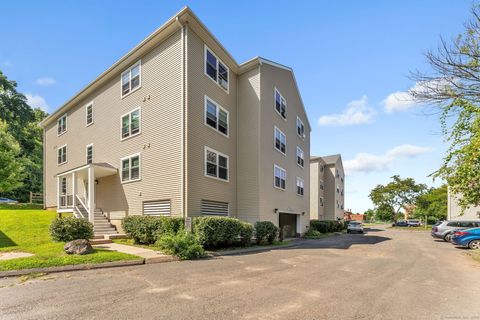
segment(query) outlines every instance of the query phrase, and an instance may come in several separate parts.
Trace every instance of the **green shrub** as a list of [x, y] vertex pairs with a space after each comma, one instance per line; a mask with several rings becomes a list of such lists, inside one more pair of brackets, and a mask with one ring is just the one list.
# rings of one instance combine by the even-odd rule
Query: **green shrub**
[[328, 225], [327, 221], [311, 220], [310, 222], [310, 226], [309, 230], [313, 230], [317, 231], [321, 233], [327, 233], [328, 231]]
[[326, 233], [337, 232], [341, 231], [346, 228], [346, 224], [342, 221], [328, 220], [313, 220], [311, 221], [310, 222], [310, 229], [312, 229], [320, 232], [321, 233]]
[[57, 218], [51, 223], [50, 228], [50, 233], [54, 241], [65, 242], [80, 239], [85, 239], [87, 240], [92, 238], [94, 234], [93, 229], [93, 225], [89, 221], [72, 217], [65, 218]]
[[175, 234], [184, 228], [184, 219], [176, 217], [163, 217], [143, 216], [137, 215], [139, 216], [128, 216], [122, 220], [122, 227], [125, 232], [132, 237], [136, 244], [151, 244], [155, 243], [159, 236], [166, 234]]
[[310, 228], [303, 236], [303, 238], [308, 239], [319, 239], [323, 237], [323, 235], [320, 231]]
[[242, 228], [242, 222], [238, 219], [226, 217], [212, 217], [205, 216], [194, 218], [193, 223], [194, 234], [201, 245], [205, 248], [223, 248], [232, 246], [235, 242], [239, 240]]
[[251, 241], [254, 233], [254, 227], [250, 223], [242, 222], [241, 223], [240, 238], [240, 242], [242, 246], [249, 246], [251, 245]]
[[177, 234], [179, 231], [184, 230], [184, 224], [185, 226], [184, 218], [176, 217], [159, 217], [159, 218], [162, 222], [162, 226], [160, 230], [158, 231], [162, 234], [166, 234], [170, 233], [173, 234]]
[[188, 232], [182, 230], [175, 234], [169, 233], [160, 236], [156, 243], [156, 246], [165, 253], [177, 256], [178, 257], [183, 260], [192, 259], [197, 259], [202, 257], [205, 255], [205, 251], [195, 238], [194, 235]]
[[272, 244], [275, 240], [276, 239], [279, 232], [279, 228], [269, 221], [259, 221], [255, 223], [255, 228], [256, 240], [257, 244], [259, 244], [264, 240], [265, 240], [270, 244]]

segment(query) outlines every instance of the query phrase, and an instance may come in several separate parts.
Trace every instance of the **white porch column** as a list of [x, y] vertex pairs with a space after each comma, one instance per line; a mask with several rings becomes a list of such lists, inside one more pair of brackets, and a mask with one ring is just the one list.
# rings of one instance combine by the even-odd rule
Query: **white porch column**
[[76, 194], [77, 190], [76, 185], [77, 181], [76, 180], [76, 172], [73, 172], [72, 175], [72, 185], [73, 205], [74, 209], [76, 206]]
[[61, 208], [60, 207], [60, 192], [61, 194], [60, 189], [60, 178], [61, 177], [57, 176], [57, 209]]
[[90, 165], [88, 168], [88, 192], [89, 198], [88, 196], [89, 217], [89, 221], [93, 223], [94, 221], [95, 201], [95, 185], [94, 168]]

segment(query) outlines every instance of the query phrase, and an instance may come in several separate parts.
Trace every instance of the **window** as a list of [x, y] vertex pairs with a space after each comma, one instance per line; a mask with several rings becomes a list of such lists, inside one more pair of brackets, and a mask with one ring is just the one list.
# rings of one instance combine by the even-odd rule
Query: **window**
[[323, 180], [320, 180], [320, 189], [323, 190], [324, 190], [324, 185]]
[[323, 172], [324, 171], [324, 167], [322, 164], [320, 167], [320, 172]]
[[303, 168], [304, 166], [304, 154], [303, 150], [299, 147], [297, 147], [297, 164]]
[[122, 73], [121, 76], [121, 96], [123, 97], [134, 91], [140, 87], [141, 83], [141, 61], [139, 61], [127, 70]]
[[209, 77], [224, 89], [228, 92], [229, 88], [229, 70], [227, 66], [219, 59], [217, 57], [206, 45], [205, 48], [205, 74]]
[[278, 90], [275, 87], [275, 109], [285, 120], [286, 118], [286, 101]]
[[88, 126], [92, 124], [93, 122], [93, 103], [90, 103], [90, 104], [86, 106], [86, 126]]
[[67, 179], [66, 177], [62, 177], [61, 182], [61, 193], [62, 195], [66, 195], [67, 193]]
[[458, 227], [459, 226], [459, 222], [457, 222], [453, 221], [455, 222], [450, 222], [446, 225], [449, 226], [454, 227]]
[[305, 138], [305, 130], [303, 122], [302, 122], [298, 116], [297, 115], [297, 120], [296, 124], [298, 137], [299, 135], [301, 138]]
[[137, 181], [141, 179], [140, 172], [140, 154], [137, 154], [121, 159], [122, 176], [121, 177], [122, 182], [124, 182]]
[[304, 180], [298, 177], [297, 178], [296, 182], [297, 190], [297, 195], [303, 196], [304, 194]]
[[228, 181], [229, 157], [218, 152], [212, 149], [205, 147], [205, 175], [211, 177], [223, 180]]
[[57, 134], [60, 135], [66, 132], [67, 130], [67, 114], [65, 114], [57, 120]]
[[286, 154], [286, 137], [284, 133], [279, 129], [276, 126], [274, 129], [274, 136], [275, 148], [279, 151], [284, 154]]
[[67, 145], [65, 145], [63, 146], [58, 148], [57, 152], [58, 152], [57, 164], [59, 165], [63, 164], [67, 162]]
[[228, 202], [223, 202], [207, 200], [202, 199], [201, 202], [201, 211], [202, 215], [213, 215], [228, 216], [229, 212], [229, 206]]
[[122, 129], [121, 134], [121, 138], [124, 139], [131, 137], [140, 133], [140, 109], [136, 109], [121, 117], [121, 125]]
[[338, 178], [339, 177], [339, 173], [338, 169], [334, 169], [336, 170], [336, 177]]
[[87, 164], [89, 164], [93, 163], [93, 144], [89, 144], [91, 145], [87, 145], [86, 150], [86, 160]]
[[228, 136], [229, 124], [229, 113], [225, 110], [219, 105], [209, 98], [205, 96], [205, 124], [213, 128], [223, 134]]
[[340, 189], [338, 185], [337, 184], [336, 191], [338, 194], [340, 191]]
[[320, 206], [322, 206], [323, 208], [324, 205], [322, 196], [321, 198], [320, 196], [319, 201]]
[[286, 186], [286, 171], [282, 168], [276, 165], [274, 165], [274, 187], [285, 190]]

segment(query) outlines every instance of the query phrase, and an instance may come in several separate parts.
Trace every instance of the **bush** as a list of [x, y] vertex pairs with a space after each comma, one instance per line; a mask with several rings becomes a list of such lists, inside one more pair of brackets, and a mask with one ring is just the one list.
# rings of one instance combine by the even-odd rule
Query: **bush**
[[265, 240], [270, 244], [272, 244], [275, 240], [276, 239], [279, 232], [279, 228], [269, 221], [259, 221], [255, 223], [256, 242], [259, 244], [264, 240]]
[[197, 259], [202, 257], [205, 255], [205, 251], [192, 234], [183, 230], [175, 234], [169, 233], [160, 236], [156, 243], [160, 250], [161, 250], [165, 253], [177, 256], [178, 257], [183, 260], [192, 259]]
[[242, 222], [241, 223], [240, 238], [240, 242], [242, 246], [250, 246], [254, 231], [254, 227], [250, 223]]
[[57, 218], [51, 223], [50, 228], [50, 233], [54, 241], [64, 242], [68, 242], [74, 240], [81, 239], [85, 239], [87, 240], [92, 238], [94, 234], [93, 229], [93, 225], [89, 221], [72, 217], [65, 218]]
[[310, 223], [310, 229], [318, 231], [321, 233], [339, 232], [346, 228], [346, 224], [342, 221], [328, 220], [312, 220]]
[[320, 231], [310, 228], [303, 236], [303, 238], [308, 239], [319, 239], [323, 237], [322, 233]]
[[205, 248], [220, 248], [229, 247], [241, 238], [241, 233], [243, 229], [241, 221], [235, 218], [223, 217], [209, 217], [206, 216], [202, 217], [198, 217], [194, 218], [193, 223], [194, 234], [201, 245]]
[[137, 215], [139, 216], [128, 216], [122, 220], [122, 227], [125, 232], [132, 237], [135, 243], [142, 244], [154, 244], [159, 236], [167, 234], [175, 234], [184, 228], [184, 219], [176, 217], [163, 217], [143, 216]]

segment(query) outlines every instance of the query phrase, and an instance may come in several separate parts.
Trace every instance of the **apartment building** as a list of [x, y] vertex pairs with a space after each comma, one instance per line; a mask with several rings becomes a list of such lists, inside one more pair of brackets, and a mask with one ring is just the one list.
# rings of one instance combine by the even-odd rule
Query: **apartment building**
[[448, 189], [447, 208], [447, 220], [459, 220], [457, 221], [466, 220], [480, 220], [480, 206], [472, 206], [466, 209], [462, 212], [460, 205], [458, 204], [458, 200], [459, 196], [452, 193]]
[[309, 224], [310, 168], [306, 161], [310, 154], [310, 127], [292, 69], [259, 56], [239, 65], [187, 6], [144, 40], [41, 123], [44, 129], [44, 189], [46, 207], [76, 214], [93, 222], [101, 215], [117, 226], [126, 215], [160, 215], [192, 217], [202, 215], [219, 215], [235, 217], [250, 222], [269, 220], [280, 226], [290, 225], [291, 235], [303, 233]]
[[314, 156], [310, 158], [310, 216], [312, 220], [333, 220], [344, 219], [344, 211], [345, 177], [341, 155], [335, 155], [319, 157], [320, 156]]

